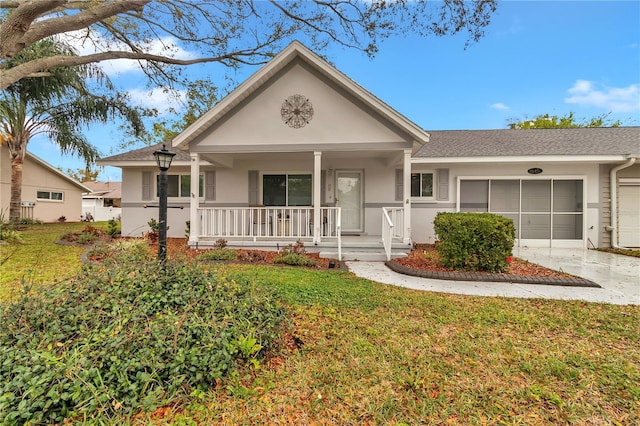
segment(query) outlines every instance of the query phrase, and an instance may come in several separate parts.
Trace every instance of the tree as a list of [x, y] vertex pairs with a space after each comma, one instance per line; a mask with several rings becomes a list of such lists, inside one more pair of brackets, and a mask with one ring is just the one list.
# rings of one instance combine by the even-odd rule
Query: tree
[[[152, 82], [162, 86], [181, 80], [176, 66], [207, 62], [216, 62], [232, 67], [245, 63], [253, 64], [264, 63], [294, 37], [302, 38], [318, 51], [332, 43], [358, 49], [372, 56], [377, 52], [379, 42], [393, 34], [410, 34], [444, 36], [467, 31], [467, 43], [479, 40], [496, 9], [497, 0], [445, 0], [438, 2], [427, 0], [323, 0], [303, 1], [297, 0], [271, 1], [108, 0], [98, 1], [56, 0], [1, 0], [0, 6], [0, 90], [28, 76], [45, 75], [57, 67], [82, 65], [115, 59], [137, 60]], [[76, 56], [60, 55], [36, 58], [11, 68], [5, 66], [8, 60], [37, 41], [60, 34], [92, 46], [96, 51]], [[190, 53], [182, 57], [176, 54], [181, 48]]]
[[[52, 69], [46, 76], [24, 78], [6, 88], [0, 96], [0, 141], [8, 146], [11, 162], [11, 190], [9, 220], [14, 221], [20, 219], [20, 211], [23, 162], [28, 142], [36, 135], [43, 134], [59, 146], [63, 153], [73, 152], [89, 163], [95, 161], [98, 154], [97, 149], [87, 141], [80, 131], [81, 127], [95, 121], [104, 122], [115, 117], [123, 117], [132, 127], [133, 131], [141, 131], [142, 125], [138, 112], [128, 106], [125, 98], [117, 94], [113, 96], [92, 92], [88, 86], [88, 81], [95, 81], [98, 87], [102, 87], [108, 91], [113, 89], [108, 80], [95, 66], [83, 66], [74, 67], [60, 67]], [[36, 42], [16, 55], [9, 64], [7, 69], [38, 58], [74, 54], [67, 46], [48, 39], [44, 39]]]
[[566, 115], [560, 117], [556, 115], [542, 114], [533, 119], [520, 121], [516, 119], [513, 119], [508, 122], [509, 129], [529, 129], [552, 128], [570, 128], [593, 127], [619, 127], [621, 124], [620, 120], [612, 121], [608, 118], [610, 114], [602, 114], [589, 119], [584, 119], [579, 122], [575, 117], [575, 113], [571, 112]]
[[81, 183], [95, 181], [99, 174], [99, 169], [93, 170], [88, 166], [83, 169], [78, 169], [74, 170], [69, 168], [65, 171], [61, 170], [67, 175], [72, 178]]

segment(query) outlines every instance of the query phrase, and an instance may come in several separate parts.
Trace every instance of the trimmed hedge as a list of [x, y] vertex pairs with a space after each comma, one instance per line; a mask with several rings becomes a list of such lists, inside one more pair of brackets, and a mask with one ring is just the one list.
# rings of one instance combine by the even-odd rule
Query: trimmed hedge
[[437, 248], [440, 255], [443, 266], [460, 270], [475, 271], [503, 272], [507, 270], [508, 264], [507, 258], [512, 256], [512, 251], [515, 240], [515, 228], [512, 219], [489, 213], [442, 213], [438, 214], [434, 220], [434, 229], [439, 241]]
[[175, 399], [204, 392], [240, 364], [247, 362], [255, 363], [278, 337], [285, 312], [272, 294], [247, 279], [231, 280], [203, 272], [191, 264], [169, 264], [126, 262], [119, 264], [114, 262], [107, 267], [89, 267], [70, 282], [44, 288], [39, 294], [27, 293], [11, 304], [0, 304], [0, 424], [50, 424], [103, 415], [109, 416], [135, 413], [140, 410], [152, 410]]

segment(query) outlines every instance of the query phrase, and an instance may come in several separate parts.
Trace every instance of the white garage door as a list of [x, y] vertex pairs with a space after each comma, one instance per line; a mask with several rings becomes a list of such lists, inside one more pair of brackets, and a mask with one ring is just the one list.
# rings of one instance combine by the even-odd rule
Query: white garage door
[[626, 247], [640, 247], [640, 185], [622, 185], [619, 187], [618, 204], [618, 239], [619, 245]]

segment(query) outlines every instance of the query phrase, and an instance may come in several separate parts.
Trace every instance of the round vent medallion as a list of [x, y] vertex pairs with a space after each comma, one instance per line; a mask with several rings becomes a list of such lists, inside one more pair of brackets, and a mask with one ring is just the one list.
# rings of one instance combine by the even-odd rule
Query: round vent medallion
[[304, 95], [295, 94], [287, 98], [282, 105], [281, 110], [281, 115], [283, 122], [290, 127], [298, 129], [303, 127], [311, 121], [314, 111], [311, 102]]

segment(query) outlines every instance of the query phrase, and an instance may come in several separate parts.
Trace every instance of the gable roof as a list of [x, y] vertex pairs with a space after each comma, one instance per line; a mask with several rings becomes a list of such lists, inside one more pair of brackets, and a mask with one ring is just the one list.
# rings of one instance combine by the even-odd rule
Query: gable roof
[[204, 114], [190, 126], [172, 140], [172, 146], [182, 149], [187, 149], [187, 145], [205, 131], [213, 126], [235, 107], [263, 86], [280, 71], [295, 60], [301, 60], [349, 94], [359, 100], [410, 136], [414, 141], [421, 145], [429, 141], [428, 133], [392, 108], [324, 60], [298, 41], [294, 41], [287, 47], [224, 98], [210, 110]]
[[627, 157], [640, 155], [640, 127], [613, 127], [609, 128], [536, 129], [516, 130], [505, 129], [499, 130], [476, 130], [434, 131], [430, 132], [430, 141], [415, 154], [413, 158], [433, 161], [437, 159], [452, 162], [458, 159], [471, 157], [472, 161], [492, 160], [502, 160], [506, 157], [521, 157], [528, 160], [532, 157], [549, 157], [553, 156], [564, 157], [565, 162], [568, 155], [574, 161], [605, 160], [621, 160]]
[[91, 190], [90, 193], [84, 195], [83, 198], [121, 198], [121, 182], [102, 182], [97, 181], [93, 182], [84, 182], [83, 184]]

